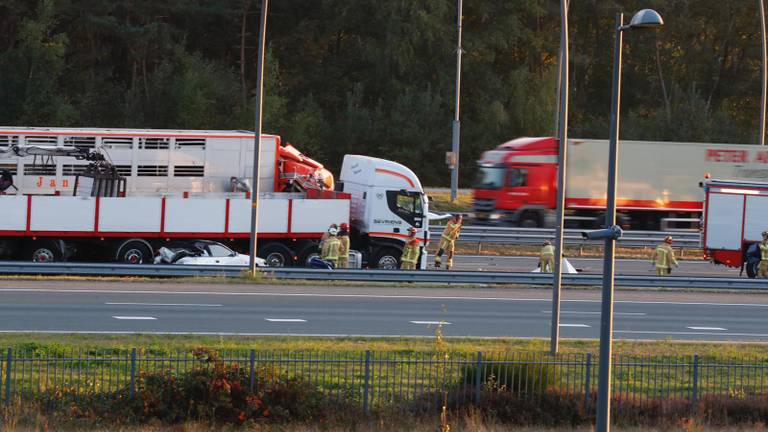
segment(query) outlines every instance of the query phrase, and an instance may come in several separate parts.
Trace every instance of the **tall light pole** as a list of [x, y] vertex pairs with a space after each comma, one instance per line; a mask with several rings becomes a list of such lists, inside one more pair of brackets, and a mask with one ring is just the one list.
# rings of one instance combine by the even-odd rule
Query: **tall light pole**
[[456, 63], [455, 103], [455, 116], [452, 125], [452, 149], [450, 161], [451, 175], [451, 202], [457, 199], [458, 190], [460, 139], [460, 95], [461, 73], [462, 43], [462, 20], [463, 0], [458, 0], [457, 7], [458, 16], [457, 17], [458, 40], [456, 52], [457, 56]]
[[562, 276], [562, 255], [565, 201], [565, 189], [567, 158], [567, 144], [569, 88], [568, 0], [560, 0], [561, 28], [559, 90], [559, 116], [557, 129], [559, 142], [558, 165], [557, 202], [555, 240], [555, 259], [553, 271], [553, 292], [551, 326], [551, 344], [550, 351], [552, 355], [557, 354], [559, 346], [560, 299]]
[[257, 243], [258, 216], [259, 194], [259, 168], [262, 128], [263, 84], [263, 77], [265, 53], [265, 43], [267, 16], [268, 0], [262, 0], [261, 11], [258, 53], [257, 66], [257, 78], [255, 108], [255, 122], [254, 145], [251, 197], [251, 211], [250, 244], [249, 251], [250, 255], [249, 268], [252, 275], [255, 276], [257, 269], [256, 265]]
[[762, 62], [761, 75], [762, 80], [761, 95], [761, 112], [758, 143], [762, 146], [765, 145], [766, 119], [766, 98], [768, 91], [768, 57], [766, 45], [766, 25], [764, 4], [764, 0], [759, 0], [761, 31]]
[[[615, 35], [612, 99], [610, 122], [609, 168], [608, 177], [605, 228], [615, 228], [616, 212], [617, 168], [619, 150], [619, 125], [621, 90], [621, 66], [623, 38], [623, 32], [634, 29], [655, 28], [663, 25], [663, 20], [657, 12], [651, 9], [642, 9], [635, 14], [628, 25], [623, 25], [623, 14], [618, 14]], [[614, 247], [617, 236], [605, 236], [600, 334], [598, 401], [596, 424], [596, 432], [608, 432], [610, 428], [610, 414], [612, 342], [613, 308], [614, 268]]]

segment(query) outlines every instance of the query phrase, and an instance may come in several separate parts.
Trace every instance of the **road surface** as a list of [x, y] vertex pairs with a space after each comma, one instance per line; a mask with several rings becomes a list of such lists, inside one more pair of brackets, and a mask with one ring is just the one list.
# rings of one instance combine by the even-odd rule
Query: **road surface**
[[[245, 285], [231, 284], [127, 283], [41, 281], [0, 281], [0, 332], [171, 333], [342, 336], [433, 336], [437, 323], [444, 322], [445, 335], [459, 337], [548, 337], [550, 333], [550, 292], [541, 289], [348, 287]], [[768, 296], [757, 294], [619, 291], [616, 296], [615, 338], [620, 339], [666, 339], [726, 341], [768, 341], [765, 317], [768, 312]], [[565, 290], [562, 305], [562, 337], [567, 338], [599, 338], [599, 292], [595, 290]]]

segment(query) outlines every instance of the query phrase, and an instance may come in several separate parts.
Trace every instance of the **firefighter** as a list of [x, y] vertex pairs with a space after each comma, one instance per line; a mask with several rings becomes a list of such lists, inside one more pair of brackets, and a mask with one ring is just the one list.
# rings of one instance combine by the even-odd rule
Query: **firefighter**
[[338, 268], [349, 268], [349, 252], [350, 248], [349, 227], [347, 223], [341, 223], [340, 228], [338, 234], [338, 238], [340, 242], [338, 264]]
[[324, 233], [321, 237], [319, 244], [319, 249], [322, 250], [324, 242], [326, 241], [329, 236], [329, 232], [331, 228], [336, 229], [338, 229], [338, 225], [334, 223], [329, 226], [329, 230]]
[[553, 271], [554, 263], [554, 258], [555, 250], [550, 241], [546, 240], [543, 244], [543, 246], [540, 252], [540, 258], [539, 265], [541, 273], [548, 273]]
[[341, 247], [341, 243], [337, 236], [338, 232], [337, 228], [331, 226], [328, 230], [328, 237], [322, 242], [321, 259], [330, 263], [335, 268], [336, 268], [339, 256], [339, 251]]
[[653, 253], [651, 261], [653, 262], [659, 276], [671, 274], [671, 266], [678, 267], [678, 263], [675, 257], [674, 252], [671, 246], [673, 241], [672, 236], [666, 236], [663, 243], [658, 246]]
[[420, 252], [420, 240], [416, 236], [417, 230], [414, 226], [408, 229], [409, 234], [409, 238], [406, 243], [401, 256], [401, 269], [406, 270], [416, 270], [416, 264], [418, 260]]
[[460, 234], [462, 223], [462, 214], [456, 214], [449, 220], [442, 234], [441, 238], [435, 258], [435, 268], [440, 269], [442, 262], [442, 258], [443, 252], [447, 254], [448, 259], [445, 266], [446, 270], [450, 270], [452, 266], [455, 247], [455, 242], [458, 238]]
[[758, 276], [762, 278], [768, 278], [768, 231], [762, 231], [762, 238], [763, 240], [759, 243], [759, 247], [761, 259], [759, 263]]

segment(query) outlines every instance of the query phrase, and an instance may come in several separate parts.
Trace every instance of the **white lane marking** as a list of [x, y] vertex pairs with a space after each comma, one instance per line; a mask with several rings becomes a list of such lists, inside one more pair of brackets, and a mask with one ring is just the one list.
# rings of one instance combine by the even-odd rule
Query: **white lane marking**
[[150, 303], [128, 302], [105, 302], [105, 305], [114, 305], [137, 306], [177, 306], [182, 307], [186, 306], [193, 307], [222, 307], [222, 304], [206, 304], [184, 303]]
[[[412, 299], [435, 300], [459, 300], [525, 302], [541, 302], [550, 303], [552, 299], [544, 298], [530, 298], [442, 296], [392, 295], [348, 294], [287, 293], [251, 292], [227, 292], [205, 291], [171, 291], [159, 290], [155, 291], [145, 290], [99, 290], [77, 289], [46, 289], [24, 288], [0, 288], [0, 292], [22, 292], [61, 293], [148, 294], [193, 295], [252, 296], [335, 298], [361, 298], [384, 299]], [[614, 304], [652, 304], [738, 307], [753, 307], [768, 308], [768, 304], [750, 303], [718, 303], [696, 302], [648, 301], [615, 300]], [[565, 303], [601, 303], [601, 300], [578, 299], [560, 300]]]
[[692, 330], [697, 330], [716, 331], [724, 331], [728, 330], [726, 328], [716, 327], [706, 327], [692, 326], [688, 326], [690, 327], [685, 327]]
[[432, 325], [448, 325], [452, 324], [450, 322], [442, 321], [411, 321], [409, 322], [413, 324]]
[[289, 318], [265, 318], [266, 321], [271, 322], [305, 322], [307, 321], [303, 319]]
[[695, 331], [690, 332], [680, 331], [640, 331], [618, 330], [614, 330], [614, 333], [633, 334], [650, 334], [673, 335], [703, 335], [726, 336], [734, 336], [753, 337], [768, 338], [768, 334], [754, 333], [731, 333]]
[[562, 323], [558, 325], [561, 327], [573, 327], [584, 328], [588, 328], [591, 326], [584, 324], [564, 324]]
[[[563, 311], [561, 310], [560, 314], [570, 314], [593, 315], [600, 315], [602, 312], [582, 311]], [[645, 316], [647, 313], [638, 313], [618, 312], [614, 312], [614, 316], [618, 316], [622, 315], [629, 316]], [[551, 311], [540, 311], [543, 313], [551, 314]]]
[[115, 319], [122, 320], [156, 320], [158, 319], [154, 317], [144, 316], [111, 316]]

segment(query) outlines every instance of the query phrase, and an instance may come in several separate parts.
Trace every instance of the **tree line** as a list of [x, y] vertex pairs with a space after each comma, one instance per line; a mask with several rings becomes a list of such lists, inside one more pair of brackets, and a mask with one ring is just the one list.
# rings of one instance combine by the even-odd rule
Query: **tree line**
[[[210, 129], [253, 129], [260, 0], [0, 0], [0, 125]], [[283, 0], [271, 2], [267, 30], [267, 59], [265, 71], [264, 132], [277, 134], [337, 172], [344, 153], [358, 153], [398, 160], [414, 169], [426, 185], [447, 186], [449, 175], [444, 156], [451, 146], [451, 123], [454, 113], [456, 34], [456, 0]], [[605, 138], [608, 134], [614, 25], [617, 12], [631, 13], [646, 6], [658, 10], [666, 21], [662, 30], [627, 34], [624, 53], [622, 139], [747, 143], [757, 142], [760, 107], [761, 58], [760, 23], [757, 1], [729, 0], [571, 0], [571, 78], [570, 137]], [[560, 18], [558, 0], [471, 0], [464, 3], [461, 108], [461, 186], [469, 186], [479, 153], [519, 136], [550, 136], [554, 134]]]

